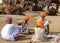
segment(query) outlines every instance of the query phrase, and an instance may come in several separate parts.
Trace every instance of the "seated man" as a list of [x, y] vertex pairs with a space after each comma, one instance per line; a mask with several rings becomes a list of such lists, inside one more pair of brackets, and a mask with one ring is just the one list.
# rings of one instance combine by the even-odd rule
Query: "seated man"
[[34, 41], [44, 41], [45, 37], [45, 32], [44, 25], [43, 21], [39, 21], [41, 20], [37, 21], [37, 26], [33, 28], [35, 29], [35, 34], [32, 39]]
[[16, 25], [12, 24], [12, 18], [11, 17], [7, 17], [6, 19], [6, 23], [8, 23], [2, 28], [1, 33], [1, 35], [3, 39], [8, 40], [15, 41], [15, 36], [16, 38], [19, 32], [19, 28], [21, 28], [21, 25], [20, 27], [18, 26], [14, 26]]
[[29, 22], [28, 22], [30, 18], [29, 16], [24, 16], [24, 20], [17, 21], [18, 25], [22, 25], [21, 32], [21, 33], [26, 34], [28, 34], [29, 30]]

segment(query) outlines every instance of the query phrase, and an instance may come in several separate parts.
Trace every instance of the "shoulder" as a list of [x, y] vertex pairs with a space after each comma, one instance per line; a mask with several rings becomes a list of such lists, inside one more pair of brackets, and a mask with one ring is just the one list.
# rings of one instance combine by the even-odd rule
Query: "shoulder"
[[9, 24], [9, 26], [15, 26], [15, 24]]
[[48, 21], [49, 20], [45, 18], [44, 21]]
[[15, 28], [16, 25], [14, 24], [8, 24], [8, 26], [5, 26], [10, 29], [12, 28]]

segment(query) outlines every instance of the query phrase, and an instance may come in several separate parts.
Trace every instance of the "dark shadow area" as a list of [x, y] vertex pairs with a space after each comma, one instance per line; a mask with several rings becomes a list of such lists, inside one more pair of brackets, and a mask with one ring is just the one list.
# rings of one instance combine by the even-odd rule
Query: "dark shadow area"
[[19, 41], [23, 40], [27, 40], [32, 38], [28, 38], [25, 36], [19, 36], [15, 38], [17, 42], [18, 41], [21, 40]]
[[60, 34], [60, 32], [49, 32], [52, 34]]

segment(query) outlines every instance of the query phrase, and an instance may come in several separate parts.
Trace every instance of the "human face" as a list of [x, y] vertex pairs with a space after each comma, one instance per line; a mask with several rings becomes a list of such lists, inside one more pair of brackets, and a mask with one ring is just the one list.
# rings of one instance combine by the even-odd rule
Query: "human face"
[[25, 20], [25, 25], [28, 21], [29, 20]]
[[41, 17], [42, 19], [43, 21], [45, 17]]

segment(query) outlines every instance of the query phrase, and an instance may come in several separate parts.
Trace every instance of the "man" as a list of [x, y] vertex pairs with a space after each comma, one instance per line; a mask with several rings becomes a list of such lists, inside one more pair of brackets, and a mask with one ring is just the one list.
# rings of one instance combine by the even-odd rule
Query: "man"
[[43, 21], [39, 20], [38, 22], [37, 20], [37, 26], [35, 28], [35, 34], [32, 39], [34, 41], [44, 41], [45, 37], [45, 32], [44, 25]]
[[28, 34], [29, 30], [29, 21], [30, 17], [26, 15], [26, 16], [23, 17], [23, 20], [18, 21], [16, 22], [20, 25], [22, 25], [21, 32], [23, 34]]
[[1, 33], [1, 35], [3, 39], [8, 40], [15, 41], [15, 39], [16, 41], [15, 36], [16, 38], [19, 32], [19, 28], [22, 28], [13, 24], [12, 23], [12, 18], [11, 17], [7, 17], [6, 19], [6, 23], [8, 23], [2, 28]]

